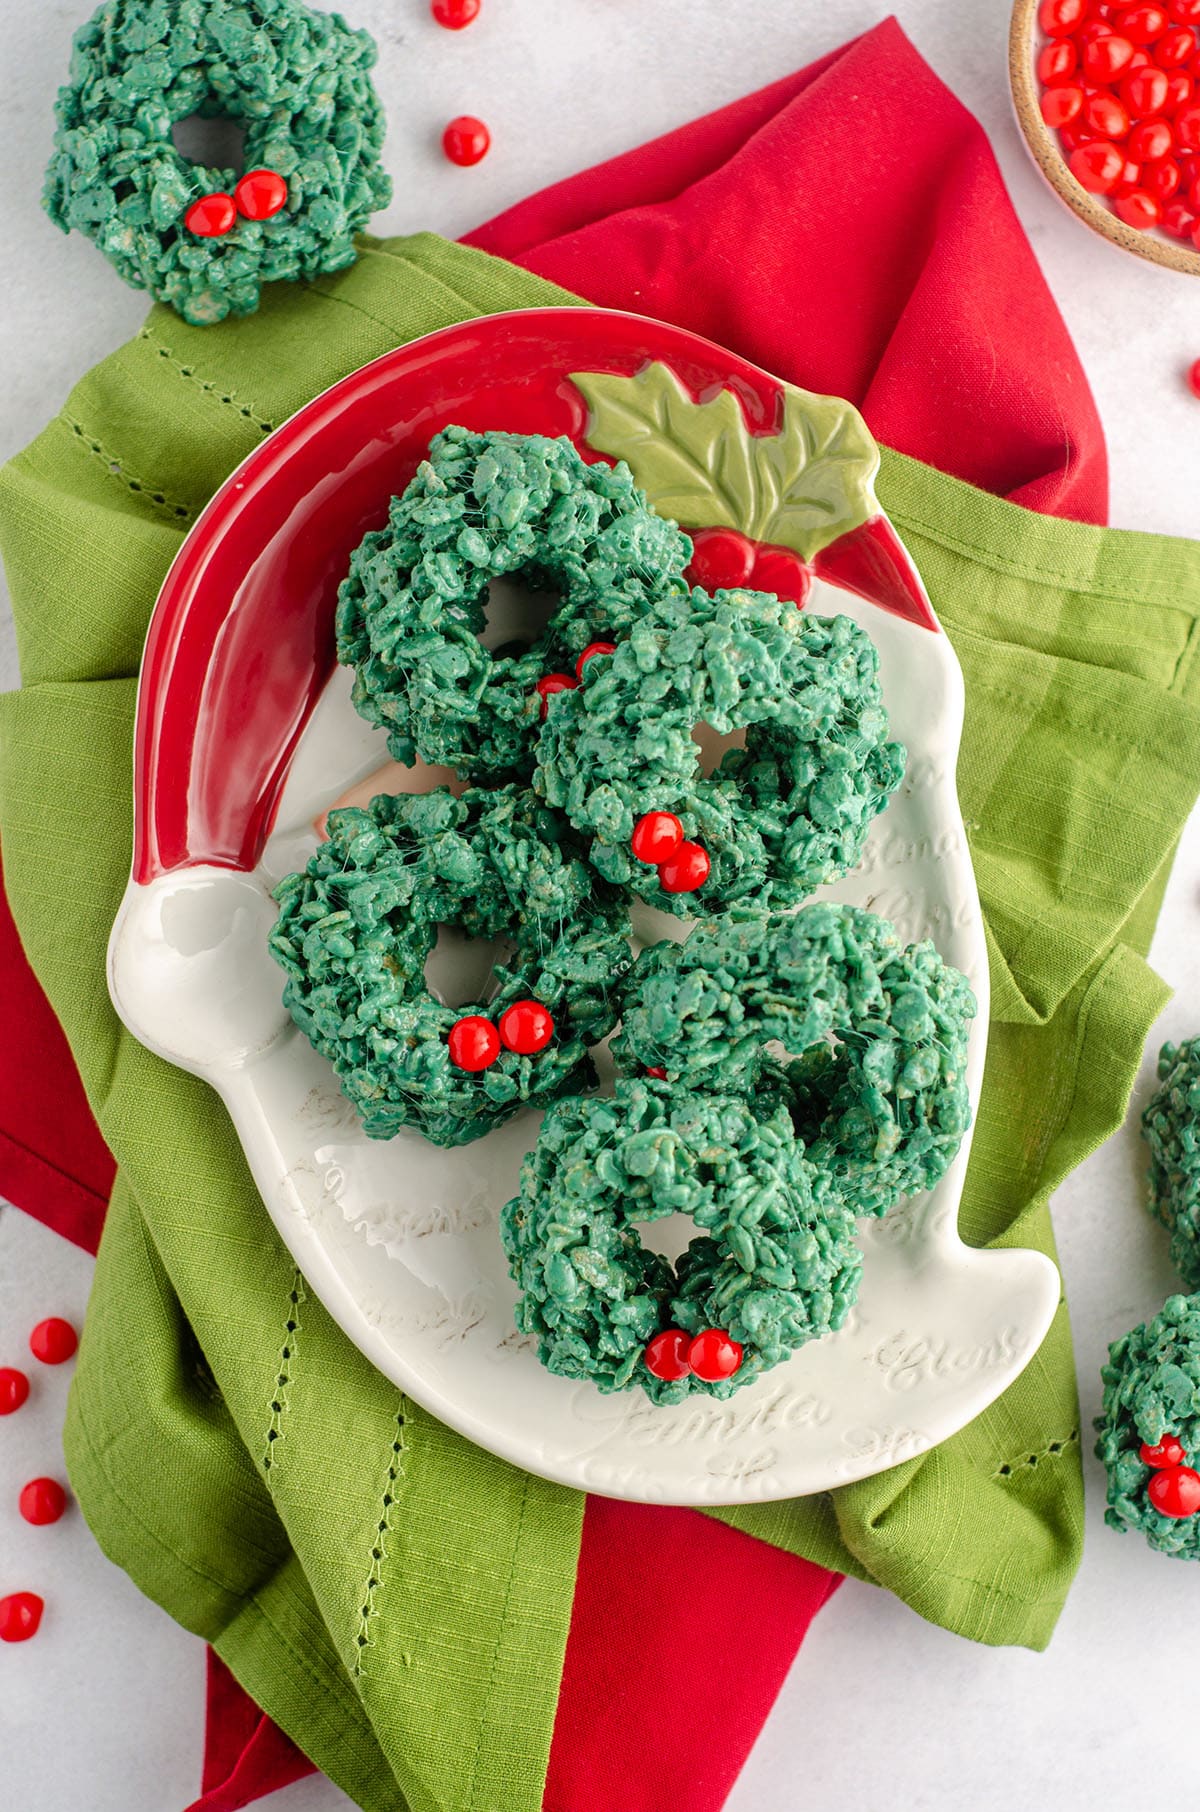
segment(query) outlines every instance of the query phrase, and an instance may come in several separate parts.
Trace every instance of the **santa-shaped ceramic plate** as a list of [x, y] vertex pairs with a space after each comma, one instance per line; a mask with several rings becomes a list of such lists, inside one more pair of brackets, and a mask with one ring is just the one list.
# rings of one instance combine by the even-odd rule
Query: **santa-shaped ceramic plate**
[[[347, 1334], [385, 1375], [450, 1426], [516, 1464], [572, 1486], [633, 1499], [695, 1505], [743, 1503], [814, 1492], [879, 1471], [948, 1437], [992, 1401], [1027, 1363], [1046, 1333], [1060, 1293], [1054, 1265], [1035, 1251], [968, 1249], [956, 1232], [967, 1147], [937, 1189], [864, 1229], [861, 1299], [841, 1333], [814, 1343], [731, 1399], [656, 1409], [637, 1388], [612, 1396], [547, 1373], [519, 1332], [496, 1221], [540, 1122], [530, 1111], [461, 1150], [438, 1150], [415, 1133], [370, 1142], [326, 1063], [281, 1010], [281, 974], [266, 954], [274, 885], [314, 848], [322, 813], [347, 792], [424, 787], [447, 776], [395, 769], [364, 787], [389, 762], [382, 736], [352, 712], [348, 674], [335, 665], [333, 622], [337, 586], [363, 533], [379, 524], [443, 425], [568, 436], [586, 459], [625, 457], [655, 506], [690, 529], [727, 528], [760, 587], [787, 594], [804, 561], [817, 576], [806, 609], [852, 614], [876, 640], [893, 731], [909, 750], [906, 780], [873, 830], [861, 867], [829, 893], [884, 914], [908, 941], [927, 937], [969, 977], [979, 1002], [968, 1069], [976, 1105], [984, 1067], [988, 990], [984, 932], [954, 780], [964, 701], [961, 673], [910, 560], [873, 496], [877, 451], [850, 405], [796, 390], [698, 337], [636, 316], [569, 308], [518, 312], [458, 325], [382, 357], [315, 400], [253, 452], [206, 508], [169, 572], [150, 628], [142, 674], [136, 742], [136, 841], [132, 878], [111, 938], [109, 983], [119, 1014], [147, 1047], [211, 1083], [228, 1107], [268, 1211], [308, 1282]], [[479, 951], [461, 944], [430, 977], [452, 1004], [479, 997]], [[513, 639], [529, 601], [493, 595], [486, 642]], [[679, 921], [641, 912], [639, 936], [682, 935]], [[657, 1233], [672, 1256], [686, 1245], [687, 1225]]]

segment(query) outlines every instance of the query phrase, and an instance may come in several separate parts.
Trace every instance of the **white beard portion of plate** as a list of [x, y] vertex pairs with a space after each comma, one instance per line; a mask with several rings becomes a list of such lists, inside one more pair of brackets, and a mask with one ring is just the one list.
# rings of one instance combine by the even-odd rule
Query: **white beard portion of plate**
[[[497, 1223], [541, 1119], [531, 1110], [459, 1150], [440, 1150], [412, 1132], [383, 1143], [367, 1139], [330, 1066], [293, 1026], [281, 1006], [282, 976], [266, 952], [274, 884], [307, 860], [328, 806], [389, 763], [384, 738], [351, 710], [349, 673], [338, 669], [311, 716], [291, 768], [275, 827], [254, 874], [196, 866], [129, 888], [110, 946], [110, 988], [124, 1020], [147, 1046], [212, 1083], [226, 1103], [271, 1217], [314, 1292], [357, 1346], [401, 1390], [470, 1439], [518, 1465], [570, 1486], [633, 1500], [698, 1506], [741, 1504], [819, 1492], [911, 1459], [960, 1429], [1000, 1394], [1038, 1349], [1059, 1302], [1059, 1275], [1048, 1257], [1028, 1250], [971, 1250], [958, 1238], [957, 1219], [970, 1139], [936, 1190], [908, 1201], [880, 1222], [861, 1222], [864, 1268], [859, 1300], [841, 1332], [811, 1344], [724, 1403], [697, 1397], [675, 1407], [656, 1408], [637, 1387], [615, 1395], [546, 1372], [512, 1318], [515, 1299]], [[808, 609], [855, 616], [877, 643], [892, 732], [909, 750], [905, 780], [872, 831], [860, 867], [822, 895], [869, 908], [894, 923], [905, 942], [930, 937], [944, 958], [967, 974], [980, 1005], [970, 1043], [969, 1086], [977, 1111], [987, 1035], [988, 973], [982, 920], [954, 780], [963, 709], [962, 677], [948, 640], [818, 582]], [[439, 951], [434, 978], [452, 1000], [472, 995], [477, 978], [462, 976], [453, 950]], [[687, 925], [649, 909], [637, 910], [634, 928], [642, 940], [686, 935]], [[675, 1257], [694, 1231], [686, 1221], [653, 1229], [653, 1243]], [[406, 775], [410, 790], [448, 781], [445, 771], [416, 768]]]

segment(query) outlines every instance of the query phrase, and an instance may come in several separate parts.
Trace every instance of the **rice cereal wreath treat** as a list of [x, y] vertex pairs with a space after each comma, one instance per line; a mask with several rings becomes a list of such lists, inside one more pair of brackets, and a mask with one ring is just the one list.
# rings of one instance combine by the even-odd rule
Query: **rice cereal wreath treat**
[[1105, 1466], [1108, 1479], [1106, 1521], [1118, 1531], [1138, 1530], [1152, 1547], [1184, 1559], [1200, 1559], [1200, 1295], [1172, 1295], [1152, 1321], [1137, 1326], [1113, 1343], [1102, 1373], [1104, 1392], [1095, 1453]]
[[[861, 854], [867, 831], [903, 777], [905, 750], [889, 739], [874, 644], [852, 618], [812, 616], [770, 594], [745, 590], [695, 591], [662, 596], [632, 624], [610, 659], [587, 664], [583, 685], [556, 704], [538, 742], [534, 787], [591, 839], [590, 858], [605, 879], [675, 913], [713, 912], [745, 899], [766, 911], [797, 905], [819, 885], [847, 871]], [[703, 776], [693, 729], [703, 722], [722, 735], [744, 729], [746, 747], [729, 750], [711, 776]]]
[[[930, 942], [905, 947], [891, 924], [864, 909], [814, 902], [792, 914], [769, 918], [743, 911], [696, 925], [684, 943], [662, 942], [641, 952], [626, 983], [623, 1025], [611, 1048], [623, 1074], [653, 1072], [685, 1090], [785, 1099], [809, 1161], [825, 1176], [831, 1192], [856, 1215], [884, 1215], [904, 1196], [930, 1188], [945, 1174], [971, 1122], [966, 1061], [975, 1001], [965, 976], [942, 960]], [[771, 1047], [780, 1047], [796, 1061], [780, 1064]]]
[[[338, 594], [338, 659], [356, 668], [353, 703], [367, 721], [385, 728], [392, 757], [407, 764], [417, 755], [470, 776], [530, 774], [542, 718], [552, 697], [578, 686], [584, 656], [599, 639], [605, 652], [668, 589], [682, 590], [692, 544], [676, 525], [651, 511], [624, 464], [586, 463], [567, 438], [473, 432], [452, 425], [436, 435], [412, 482], [391, 504], [387, 526], [365, 536]], [[492, 654], [481, 642], [490, 580], [504, 576], [559, 593], [560, 601], [534, 645], [514, 653]]]
[[[742, 1097], [692, 1094], [651, 1080], [623, 1079], [612, 1098], [568, 1099], [555, 1103], [522, 1167], [519, 1193], [501, 1212], [501, 1234], [512, 1274], [521, 1291], [516, 1324], [537, 1339], [540, 1361], [555, 1374], [592, 1382], [605, 1394], [638, 1385], [658, 1404], [676, 1403], [697, 1392], [725, 1399], [812, 1339], [841, 1326], [857, 1294], [861, 1268], [852, 1213], [823, 1196], [824, 1179], [796, 1140], [787, 1111], [779, 1105], [760, 1118]], [[699, 1233], [675, 1266], [643, 1244], [637, 1225], [677, 1214], [692, 1218]]]
[[[620, 1010], [619, 983], [631, 959], [625, 905], [598, 881], [528, 791], [514, 787], [454, 796], [444, 788], [424, 795], [379, 796], [366, 809], [346, 808], [330, 813], [327, 838], [312, 855], [304, 872], [287, 876], [274, 892], [280, 911], [269, 938], [270, 953], [287, 974], [283, 1004], [312, 1044], [331, 1061], [369, 1136], [387, 1139], [407, 1125], [441, 1147], [465, 1144], [506, 1120], [524, 1103], [539, 1106], [595, 1083], [588, 1047], [609, 1034]], [[495, 993], [477, 1007], [449, 1007], [432, 996], [425, 979], [425, 964], [442, 925], [460, 927], [469, 937], [510, 940], [513, 953], [493, 966]]]
[[[50, 218], [66, 232], [75, 227], [93, 240], [126, 282], [168, 304], [194, 325], [254, 312], [266, 281], [307, 279], [343, 268], [356, 260], [354, 235], [391, 196], [391, 182], [379, 163], [386, 122], [370, 74], [377, 50], [368, 32], [352, 30], [339, 14], [312, 10], [297, 0], [108, 0], [75, 35], [68, 83], [59, 90], [54, 152], [48, 168], [43, 201]], [[190, 116], [229, 118], [245, 128], [245, 173], [193, 165], [177, 150], [172, 129]]]
[[1170, 1257], [1189, 1291], [1200, 1290], [1200, 1038], [1178, 1044], [1164, 1043], [1159, 1056], [1157, 1069], [1159, 1084], [1142, 1114], [1142, 1128], [1150, 1153], [1150, 1209], [1171, 1234]]

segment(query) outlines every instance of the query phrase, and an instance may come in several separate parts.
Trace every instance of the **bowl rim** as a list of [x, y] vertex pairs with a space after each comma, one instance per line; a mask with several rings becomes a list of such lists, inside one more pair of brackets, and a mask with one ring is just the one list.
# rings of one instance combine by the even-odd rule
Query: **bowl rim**
[[1200, 250], [1192, 250], [1128, 226], [1101, 200], [1084, 190], [1071, 173], [1063, 151], [1041, 116], [1035, 67], [1039, 0], [1015, 0], [1011, 16], [1009, 38], [1009, 79], [1015, 111], [1022, 134], [1044, 177], [1071, 211], [1088, 226], [1124, 250], [1151, 262], [1192, 275], [1200, 275]]

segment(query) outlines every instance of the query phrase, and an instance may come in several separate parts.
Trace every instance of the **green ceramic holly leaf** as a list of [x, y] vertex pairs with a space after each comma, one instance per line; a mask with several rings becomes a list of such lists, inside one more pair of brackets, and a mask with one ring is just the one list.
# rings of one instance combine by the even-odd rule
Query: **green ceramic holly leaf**
[[782, 423], [776, 435], [751, 435], [733, 391], [724, 390], [704, 402], [693, 402], [667, 365], [652, 362], [632, 377], [583, 371], [571, 377], [589, 404], [588, 445], [627, 462], [655, 509], [689, 527], [731, 527], [758, 541], [790, 547], [805, 560], [878, 512], [871, 484], [878, 466], [878, 450], [858, 411], [848, 402], [785, 386]]

